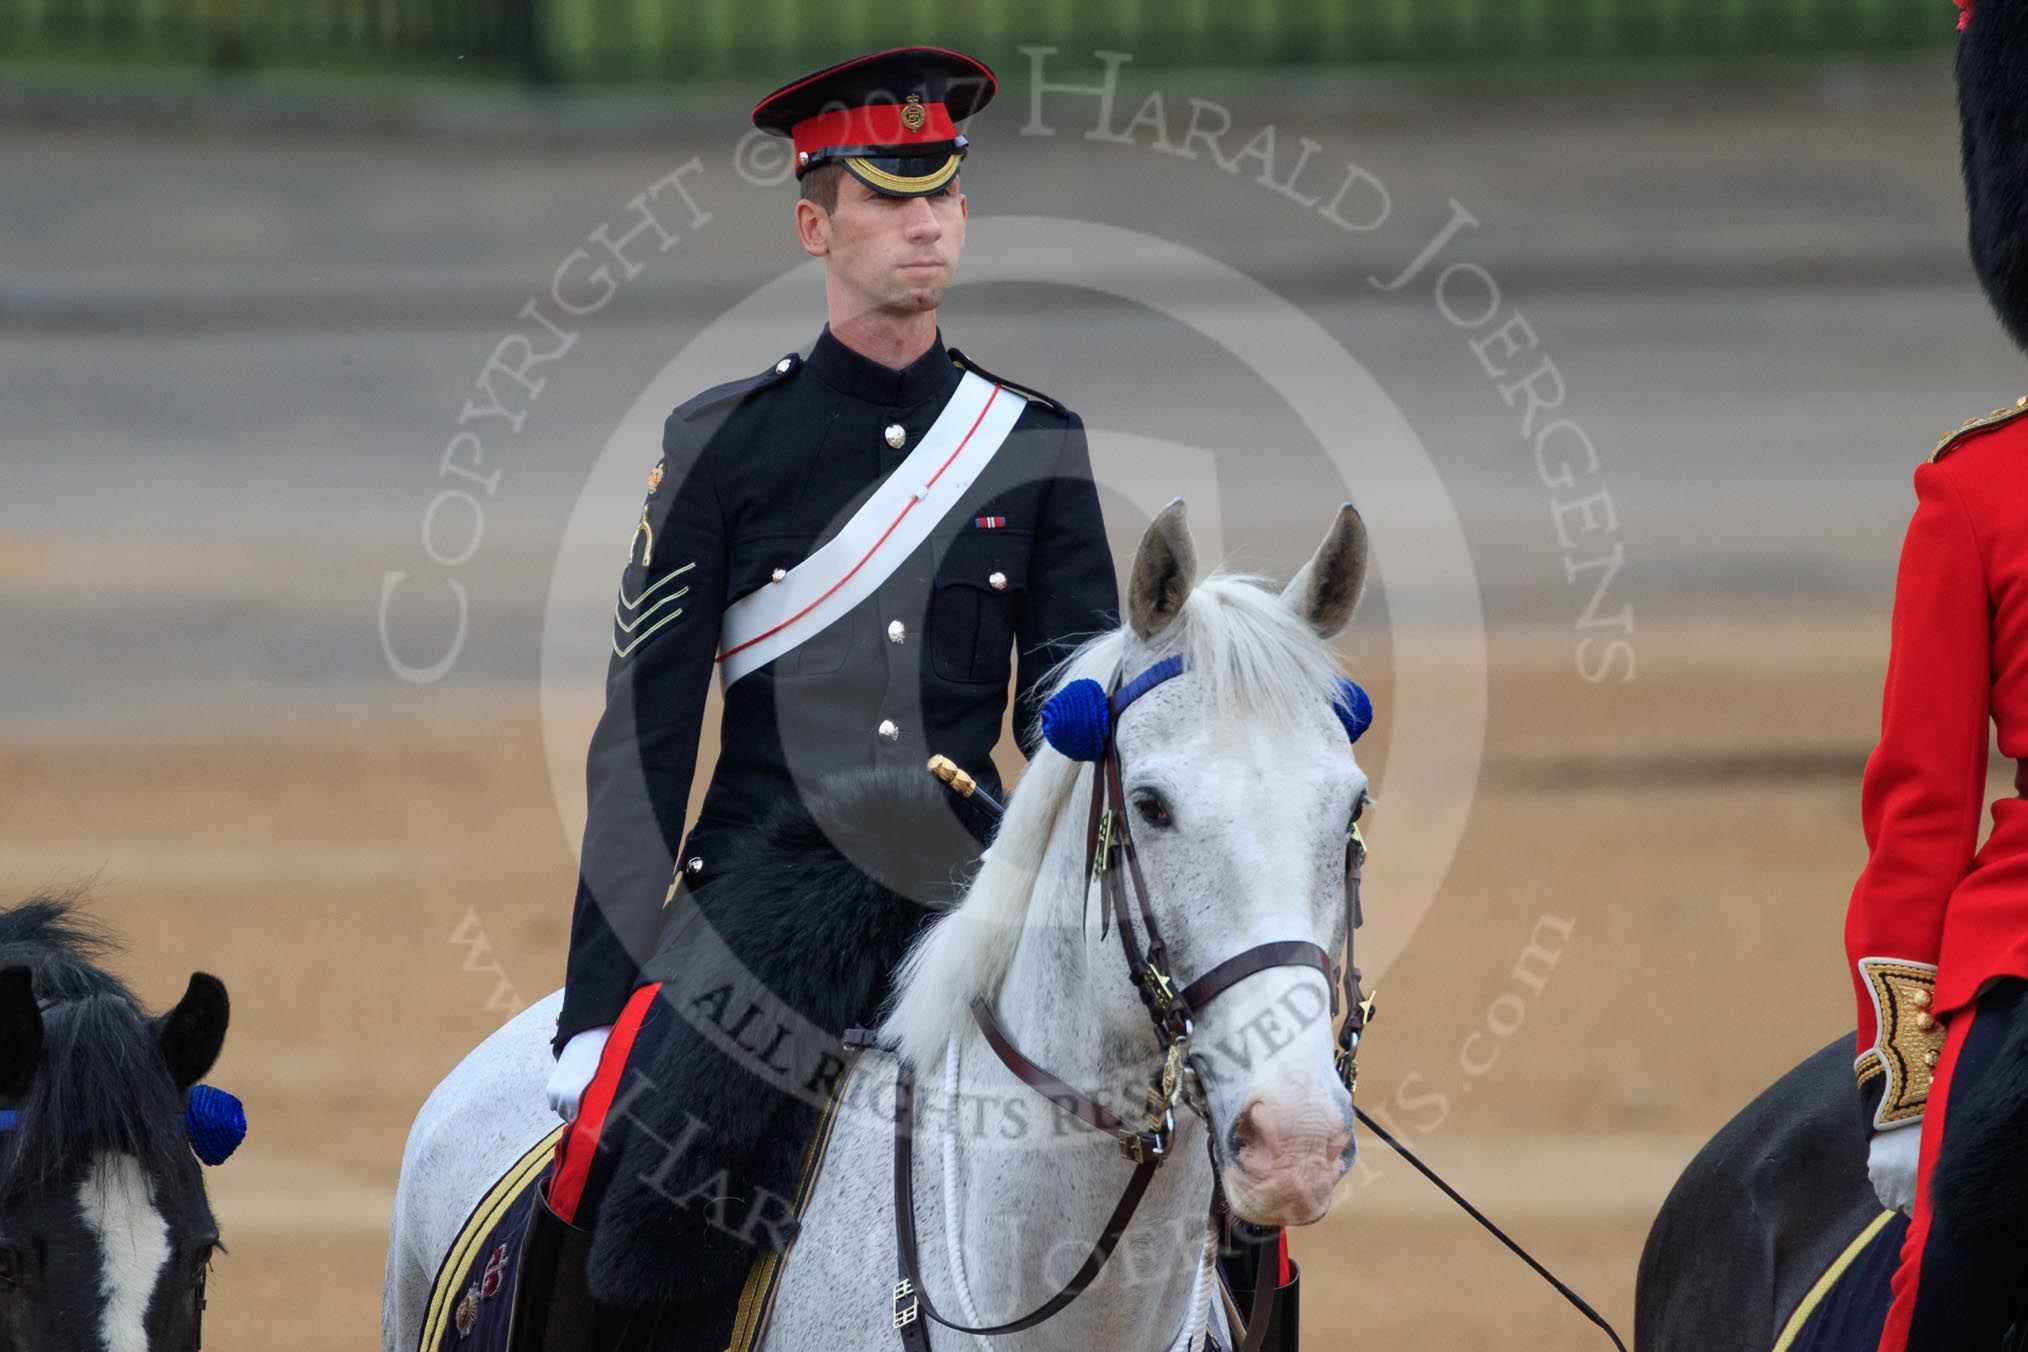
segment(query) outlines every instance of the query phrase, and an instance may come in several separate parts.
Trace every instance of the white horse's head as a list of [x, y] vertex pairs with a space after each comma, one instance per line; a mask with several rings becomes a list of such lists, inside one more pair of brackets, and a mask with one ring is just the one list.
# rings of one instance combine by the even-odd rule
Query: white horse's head
[[[1362, 589], [1366, 560], [1364, 525], [1349, 504], [1341, 509], [1317, 553], [1279, 596], [1229, 577], [1197, 586], [1195, 552], [1179, 499], [1157, 516], [1139, 545], [1127, 585], [1124, 671], [1129, 677], [1178, 652], [1186, 655], [1185, 674], [1152, 690], [1124, 712], [1116, 736], [1131, 825], [1152, 905], [1181, 984], [1256, 944], [1305, 939], [1336, 955], [1346, 943], [1348, 838], [1368, 784], [1332, 704], [1338, 693], [1336, 662], [1328, 645], [1350, 619]], [[1335, 1069], [1331, 990], [1322, 972], [1284, 965], [1249, 975], [1197, 1013], [1193, 1060], [1201, 1072], [1228, 1199], [1242, 1217], [1266, 1225], [1300, 1225], [1321, 1219], [1354, 1151], [1351, 1101]]]
[[[1216, 573], [1201, 582], [1180, 498], [1152, 521], [1129, 569], [1124, 627], [1087, 644], [1065, 663], [1056, 689], [1083, 678], [1129, 680], [1178, 655], [1184, 671], [1144, 692], [1121, 712], [1115, 734], [1127, 814], [1151, 908], [1179, 988], [1256, 945], [1299, 940], [1340, 955], [1347, 940], [1348, 839], [1367, 784], [1336, 709], [1342, 677], [1329, 641], [1348, 623], [1363, 587], [1367, 550], [1363, 524], [1349, 504], [1341, 508], [1317, 553], [1279, 594], [1254, 578]], [[1133, 989], [1118, 941], [1099, 939], [1101, 903], [1087, 904], [1085, 841], [1091, 767], [1041, 746], [1017, 790], [985, 864], [962, 904], [934, 927], [905, 963], [885, 1030], [917, 1065], [935, 1065], [975, 996], [1047, 999], [1049, 1020], [1087, 1030], [1095, 1058], [1119, 1069], [1144, 1062], [1152, 1045], [1149, 1016]], [[1307, 1224], [1322, 1218], [1353, 1154], [1351, 1101], [1336, 1072], [1330, 984], [1316, 967], [1277, 966], [1245, 976], [1196, 1012], [1193, 1048], [1228, 1199], [1240, 1217], [1265, 1225]], [[1023, 983], [1002, 989], [1024, 943]]]

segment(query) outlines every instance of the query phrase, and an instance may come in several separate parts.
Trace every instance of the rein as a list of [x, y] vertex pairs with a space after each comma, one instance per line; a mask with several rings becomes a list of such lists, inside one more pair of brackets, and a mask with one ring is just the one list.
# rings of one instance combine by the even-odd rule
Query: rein
[[[1023, 1331], [1049, 1320], [1085, 1292], [1110, 1258], [1173, 1144], [1179, 1101], [1204, 1114], [1184, 1088], [1198, 1074], [1190, 1062], [1195, 1013], [1242, 980], [1270, 968], [1299, 965], [1322, 972], [1330, 988], [1333, 1016], [1344, 1013], [1334, 1062], [1349, 1094], [1357, 1084], [1356, 1044], [1373, 1007], [1360, 993], [1358, 969], [1348, 961], [1342, 969], [1321, 946], [1306, 940], [1273, 941], [1244, 950], [1178, 990], [1133, 839], [1119, 762], [1116, 732], [1120, 715], [1136, 698], [1185, 670], [1180, 655], [1159, 662], [1130, 682], [1107, 692], [1103, 751], [1096, 760], [1086, 834], [1086, 877], [1106, 898], [1100, 929], [1116, 928], [1131, 984], [1141, 998], [1163, 1052], [1162, 1063], [1145, 1090], [1146, 1118], [1129, 1123], [1023, 1054], [999, 1024], [987, 1000], [975, 996], [969, 1009], [988, 1046], [1007, 1069], [1065, 1113], [1112, 1138], [1134, 1170], [1083, 1265], [1057, 1293], [1022, 1317], [989, 1326], [964, 1325], [943, 1315], [922, 1282], [913, 1196], [914, 1069], [898, 1063], [895, 1116], [894, 1195], [899, 1276], [893, 1287], [893, 1321], [908, 1352], [927, 1352], [929, 1344], [923, 1316], [958, 1333], [987, 1336]], [[1272, 1280], [1257, 1281], [1240, 1352], [1258, 1352], [1275, 1299]], [[1347, 848], [1347, 948], [1359, 918], [1358, 882], [1365, 849], [1355, 829]], [[1140, 942], [1125, 894], [1130, 880], [1145, 945]], [[1216, 1228], [1223, 1198], [1214, 1188], [1211, 1223]]]
[[[1146, 1092], [1151, 1118], [1137, 1129], [1024, 1056], [1000, 1027], [983, 997], [971, 1001], [973, 1019], [1004, 1066], [1066, 1113], [1113, 1137], [1136, 1169], [1083, 1266], [1057, 1294], [1022, 1318], [986, 1328], [958, 1325], [940, 1314], [921, 1281], [913, 1204], [912, 1165], [914, 1070], [897, 1060], [895, 1209], [900, 1275], [893, 1287], [893, 1321], [907, 1352], [930, 1352], [922, 1315], [957, 1332], [988, 1336], [1025, 1330], [1059, 1313], [1087, 1289], [1118, 1243], [1170, 1146], [1178, 1097], [1209, 1122], [1201, 1103], [1183, 1092], [1196, 1073], [1190, 1062], [1191, 1014], [1247, 976], [1277, 966], [1313, 966], [1324, 973], [1331, 989], [1333, 1016], [1344, 1010], [1335, 1066], [1349, 1094], [1357, 1089], [1357, 1041], [1373, 1014], [1373, 1000], [1360, 994], [1359, 971], [1350, 961], [1354, 934], [1361, 920], [1359, 885], [1366, 849], [1355, 825], [1347, 850], [1347, 963], [1342, 972], [1328, 953], [1309, 941], [1267, 942], [1224, 961], [1177, 993], [1133, 843], [1120, 780], [1116, 739], [1117, 717], [1136, 697], [1183, 671], [1183, 658], [1171, 656], [1122, 687], [1101, 693], [1093, 681], [1073, 682], [1050, 701], [1067, 705], [1077, 721], [1061, 742], [1049, 729], [1051, 709], [1044, 709], [1044, 734], [1068, 756], [1096, 761], [1087, 838], [1087, 879], [1101, 883], [1109, 906], [1101, 915], [1102, 938], [1109, 918], [1116, 919], [1129, 972], [1165, 1048], [1163, 1066]], [[1625, 1352], [1625, 1344], [1607, 1320], [1355, 1102], [1354, 1115]], [[1239, 1352], [1257, 1352], [1274, 1306], [1274, 1281], [1260, 1278], [1256, 1283]], [[956, 792], [982, 801], [997, 817], [1004, 811], [960, 769], [940, 755], [928, 767]], [[1339, 714], [1354, 741], [1371, 720], [1371, 705], [1348, 681]], [[1142, 953], [1129, 922], [1118, 865], [1123, 854], [1150, 943]], [[1212, 1226], [1219, 1220], [1223, 1194], [1214, 1180]], [[846, 1041], [873, 1046], [871, 1033], [852, 1029]], [[1206, 1138], [1216, 1177], [1216, 1142]], [[1080, 755], [1079, 739], [1099, 743]]]

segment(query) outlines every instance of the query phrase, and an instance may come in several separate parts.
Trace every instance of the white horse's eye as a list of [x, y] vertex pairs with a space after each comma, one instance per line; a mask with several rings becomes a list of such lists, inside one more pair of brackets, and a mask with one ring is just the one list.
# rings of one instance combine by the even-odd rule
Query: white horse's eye
[[1369, 800], [1367, 795], [1363, 789], [1355, 800], [1348, 825], [1348, 830], [1360, 820], [1364, 807]]
[[1153, 826], [1164, 827], [1172, 825], [1172, 819], [1167, 806], [1161, 795], [1153, 790], [1141, 790], [1134, 795], [1132, 801], [1144, 821]]

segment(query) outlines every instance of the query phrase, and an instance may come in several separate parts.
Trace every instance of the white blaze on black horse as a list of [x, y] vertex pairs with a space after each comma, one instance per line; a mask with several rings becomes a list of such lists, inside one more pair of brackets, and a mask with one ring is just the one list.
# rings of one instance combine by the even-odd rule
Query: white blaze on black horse
[[99, 1246], [100, 1289], [104, 1302], [100, 1317], [101, 1341], [108, 1352], [149, 1352], [146, 1317], [162, 1272], [171, 1255], [169, 1222], [155, 1203], [149, 1179], [135, 1156], [106, 1152], [93, 1161], [78, 1192], [78, 1207], [86, 1229]]
[[188, 1127], [190, 1090], [216, 1059], [228, 1024], [227, 994], [217, 979], [198, 973], [177, 1007], [152, 1020], [123, 985], [96, 964], [111, 944], [66, 902], [38, 899], [0, 913], [0, 1211], [0, 1352], [198, 1352], [205, 1282], [219, 1236]]

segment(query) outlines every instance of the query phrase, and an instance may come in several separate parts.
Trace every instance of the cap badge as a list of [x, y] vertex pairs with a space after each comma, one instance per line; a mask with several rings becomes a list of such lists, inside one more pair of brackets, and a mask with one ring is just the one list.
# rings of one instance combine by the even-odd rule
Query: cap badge
[[909, 94], [900, 114], [903, 126], [910, 132], [920, 131], [926, 123], [927, 115], [920, 94]]
[[647, 488], [650, 495], [656, 492], [664, 476], [664, 467], [663, 463], [658, 463], [649, 473], [647, 480]]

